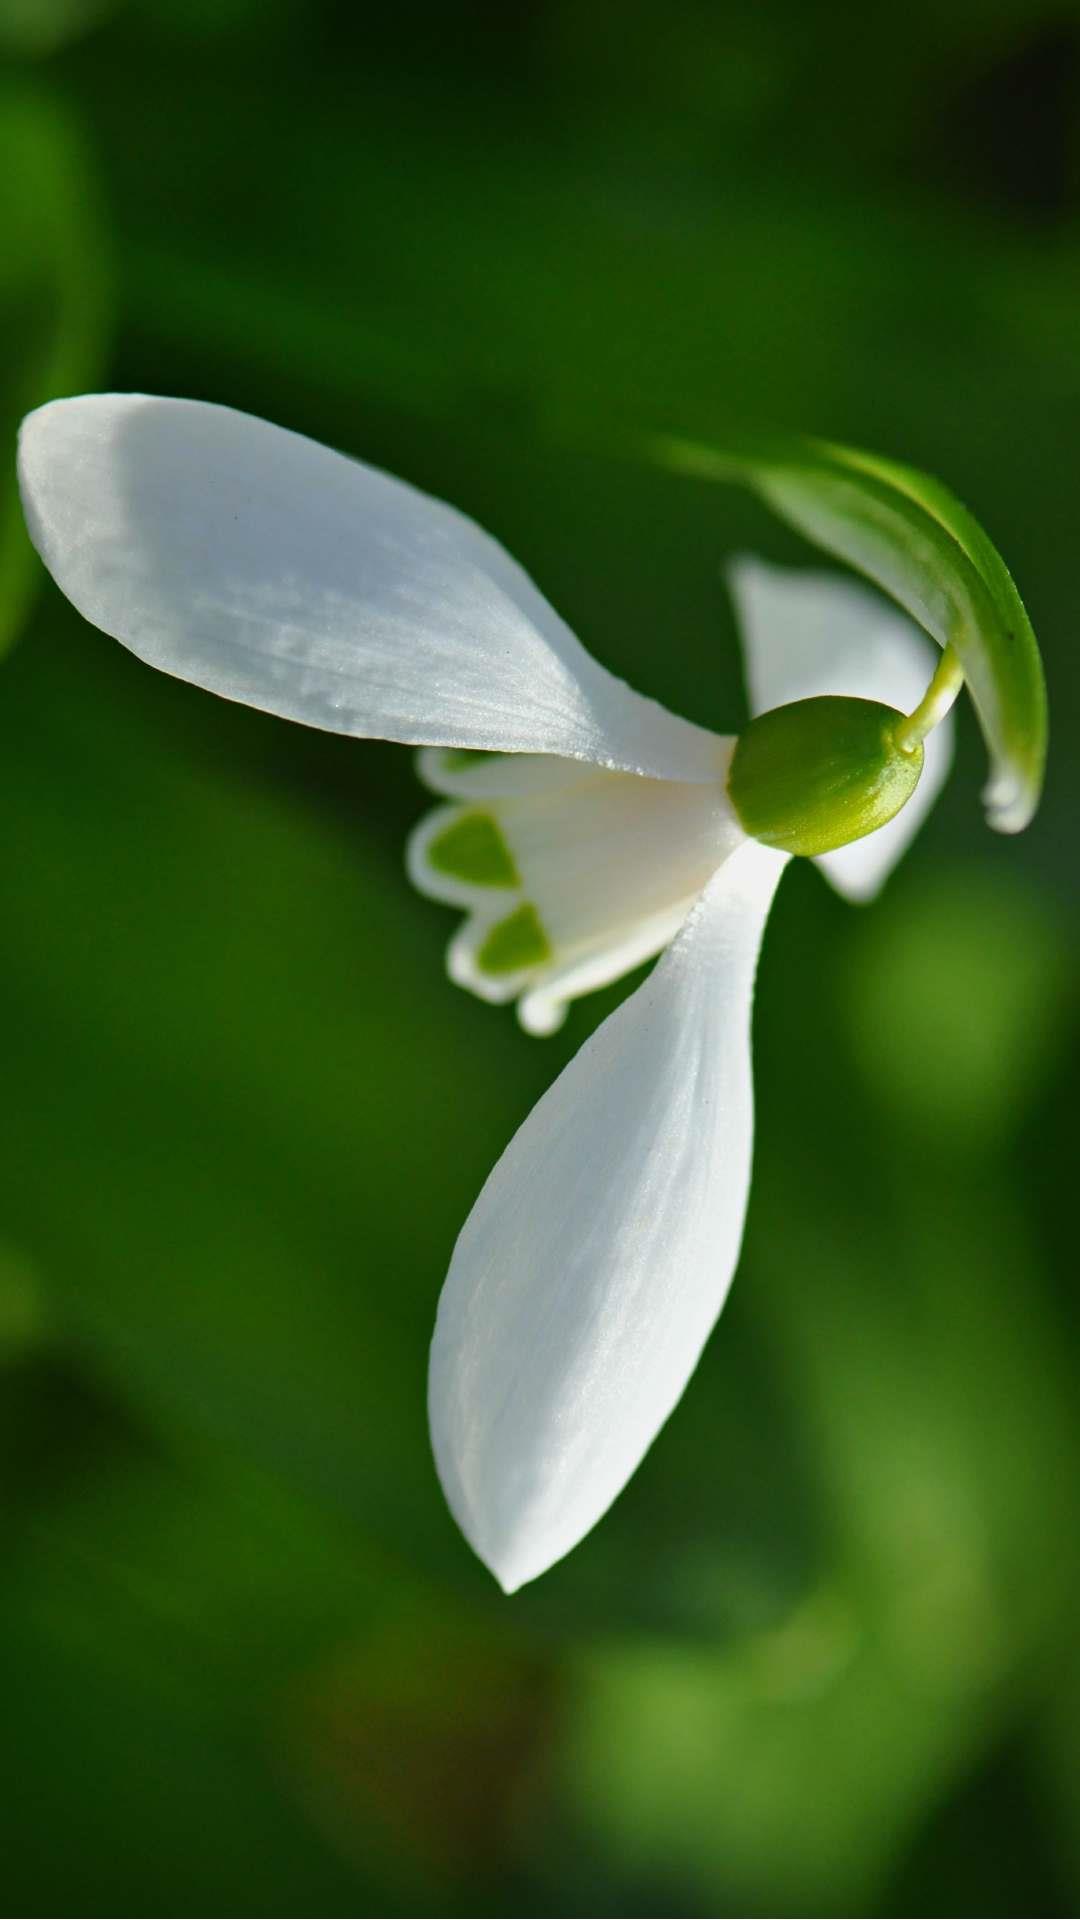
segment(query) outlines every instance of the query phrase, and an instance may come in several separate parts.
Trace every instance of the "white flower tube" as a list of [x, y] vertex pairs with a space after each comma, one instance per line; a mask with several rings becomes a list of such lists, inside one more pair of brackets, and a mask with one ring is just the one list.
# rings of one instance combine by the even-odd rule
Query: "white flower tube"
[[569, 1001], [614, 980], [667, 947], [716, 869], [745, 837], [724, 790], [733, 741], [715, 737], [716, 774], [713, 784], [643, 779], [552, 756], [497, 756], [467, 760], [426, 748], [419, 757], [421, 777], [455, 802], [427, 814], [410, 837], [407, 868], [415, 886], [432, 897], [465, 910], [468, 917], [450, 942], [447, 968], [454, 982], [495, 1003], [516, 999], [521, 1024], [533, 1034], [550, 1034], [561, 1024]]

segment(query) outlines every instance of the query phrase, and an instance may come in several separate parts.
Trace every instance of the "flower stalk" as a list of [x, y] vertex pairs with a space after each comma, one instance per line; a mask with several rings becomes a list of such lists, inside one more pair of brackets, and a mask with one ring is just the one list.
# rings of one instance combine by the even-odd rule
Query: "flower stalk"
[[951, 709], [964, 683], [964, 671], [958, 655], [951, 642], [943, 651], [936, 670], [921, 701], [894, 732], [895, 743], [903, 753], [913, 753], [940, 723]]

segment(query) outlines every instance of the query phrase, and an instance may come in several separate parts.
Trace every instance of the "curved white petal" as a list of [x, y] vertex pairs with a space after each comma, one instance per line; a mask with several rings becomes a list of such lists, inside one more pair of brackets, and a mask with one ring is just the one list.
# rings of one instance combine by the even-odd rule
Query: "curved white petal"
[[677, 1402], [725, 1299], [741, 1241], [751, 1159], [750, 1007], [760, 935], [786, 857], [747, 841], [712, 881], [654, 974], [598, 1030], [539, 1103], [494, 1168], [459, 1239], [441, 1297], [431, 1356], [429, 1405], [435, 1461], [450, 1505], [466, 1537], [508, 1592], [541, 1573], [581, 1540], [615, 1498]]
[[[754, 714], [813, 695], [840, 694], [881, 701], [908, 713], [917, 705], [940, 659], [939, 650], [911, 620], [866, 586], [831, 573], [777, 568], [747, 556], [734, 562], [728, 573], [743, 639], [750, 706]], [[878, 890], [910, 842], [934, 802], [952, 764], [953, 720], [948, 715], [926, 740], [923, 772], [912, 798], [891, 822], [863, 839], [819, 858], [819, 863], [837, 889], [854, 900], [868, 899]]]
[[95, 395], [50, 403], [26, 418], [20, 438], [20, 479], [30, 534], [59, 585], [84, 615], [151, 664], [232, 699], [330, 731], [402, 741], [557, 754], [650, 775], [694, 780], [714, 777], [712, 736], [638, 695], [592, 660], [519, 566], [483, 531], [457, 511], [364, 464], [243, 413], [198, 402], [129, 395]]

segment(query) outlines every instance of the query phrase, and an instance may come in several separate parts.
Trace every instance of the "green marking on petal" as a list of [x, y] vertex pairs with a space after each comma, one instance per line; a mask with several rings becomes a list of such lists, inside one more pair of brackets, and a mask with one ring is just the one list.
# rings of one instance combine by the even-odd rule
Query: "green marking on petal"
[[470, 811], [460, 815], [432, 840], [427, 849], [427, 862], [434, 871], [474, 885], [496, 888], [514, 888], [521, 884], [513, 857], [494, 818], [489, 813]]
[[476, 965], [480, 971], [495, 975], [513, 973], [545, 963], [552, 958], [552, 950], [534, 906], [527, 902], [490, 929], [476, 956]]
[[488, 750], [453, 748], [444, 748], [442, 752], [442, 765], [445, 772], [450, 773], [467, 772], [475, 762], [501, 757], [496, 750]]

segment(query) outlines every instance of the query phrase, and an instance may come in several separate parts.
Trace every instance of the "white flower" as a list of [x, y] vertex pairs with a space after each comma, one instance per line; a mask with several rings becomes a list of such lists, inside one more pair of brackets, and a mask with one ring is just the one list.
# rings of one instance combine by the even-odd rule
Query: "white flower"
[[[529, 1031], [552, 1032], [570, 1001], [667, 949], [647, 981], [600, 1027], [538, 1104], [491, 1174], [458, 1241], [440, 1301], [431, 1357], [429, 1410], [436, 1466], [462, 1531], [508, 1592], [542, 1572], [581, 1540], [619, 1492], [678, 1400], [723, 1304], [739, 1253], [751, 1165], [750, 1011], [760, 935], [787, 856], [747, 837], [726, 791], [733, 744], [638, 695], [591, 658], [523, 572], [488, 535], [450, 507], [308, 440], [227, 408], [138, 396], [94, 396], [48, 404], [23, 423], [19, 470], [28, 525], [49, 570], [81, 613], [154, 665], [232, 699], [333, 732], [422, 744], [421, 774], [446, 800], [412, 836], [408, 868], [418, 886], [468, 915], [448, 950], [451, 977], [489, 1000], [514, 1000]], [[863, 588], [827, 574], [787, 573], [744, 559], [731, 572], [755, 712], [823, 692], [915, 706], [934, 666], [935, 650], [910, 621]], [[820, 859], [833, 884], [856, 899], [873, 893], [911, 835], [948, 769], [948, 726], [931, 733], [917, 796], [889, 825]]]

